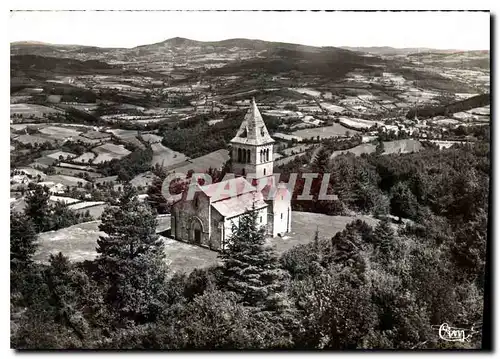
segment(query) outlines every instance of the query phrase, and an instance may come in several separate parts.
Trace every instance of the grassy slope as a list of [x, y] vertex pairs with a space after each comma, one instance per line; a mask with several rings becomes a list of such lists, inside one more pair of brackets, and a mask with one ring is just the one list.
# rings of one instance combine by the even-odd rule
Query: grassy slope
[[[80, 261], [94, 258], [97, 254], [95, 250], [98, 237], [104, 233], [98, 231], [99, 221], [92, 221], [50, 232], [40, 233], [39, 238], [39, 248], [34, 260], [43, 262], [47, 261], [50, 253], [56, 253], [60, 251], [74, 261]], [[358, 218], [365, 220], [369, 225], [374, 225], [377, 221], [371, 217], [363, 216], [352, 217], [342, 216], [329, 216], [321, 214], [304, 212], [292, 212], [292, 232], [281, 238], [273, 238], [271, 242], [279, 254], [298, 244], [306, 243], [312, 240], [314, 233], [318, 228], [320, 237], [325, 238], [330, 238], [345, 228], [346, 224]], [[217, 263], [217, 252], [169, 239], [165, 240], [167, 259], [172, 271], [190, 271], [195, 268], [208, 266]], [[168, 217], [160, 221], [169, 221]], [[165, 222], [160, 224], [164, 226]]]

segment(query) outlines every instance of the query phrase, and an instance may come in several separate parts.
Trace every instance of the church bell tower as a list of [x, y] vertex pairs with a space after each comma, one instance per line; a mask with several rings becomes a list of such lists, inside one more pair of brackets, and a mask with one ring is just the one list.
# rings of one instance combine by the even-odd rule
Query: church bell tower
[[273, 172], [273, 144], [275, 141], [271, 138], [253, 97], [251, 104], [245, 116], [243, 121], [234, 138], [230, 141], [232, 149], [232, 172], [237, 176], [243, 176], [258, 179], [265, 177], [272, 176]]

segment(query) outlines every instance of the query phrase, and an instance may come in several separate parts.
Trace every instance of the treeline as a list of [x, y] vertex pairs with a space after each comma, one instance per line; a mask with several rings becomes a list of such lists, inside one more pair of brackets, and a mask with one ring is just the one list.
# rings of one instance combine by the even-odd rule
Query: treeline
[[66, 122], [73, 123], [90, 125], [95, 126], [102, 126], [106, 124], [100, 117], [93, 114], [89, 112], [84, 111], [71, 107], [66, 110], [65, 116]]
[[238, 61], [228, 64], [222, 67], [210, 69], [207, 73], [215, 76], [242, 73], [242, 72], [263, 74], [267, 76], [287, 73], [285, 74], [315, 75], [313, 76], [321, 75], [330, 79], [341, 78], [347, 73], [356, 68], [372, 69], [372, 65], [379, 63], [381, 59], [375, 58], [368, 58], [361, 56], [357, 53], [339, 48], [328, 48], [309, 50], [302, 48], [291, 48], [284, 46], [278, 46], [267, 50], [265, 58], [255, 58]]
[[127, 182], [139, 174], [150, 170], [153, 157], [153, 151], [149, 145], [144, 149], [137, 148], [128, 155], [120, 159], [114, 159], [108, 162], [105, 162], [97, 165], [98, 171], [105, 176], [109, 176], [118, 175], [118, 181]]
[[[315, 208], [330, 204], [319, 201], [298, 201], [297, 197], [302, 193], [304, 180], [301, 174], [312, 172], [323, 174], [330, 173], [329, 194], [334, 193], [342, 204], [342, 208], [364, 213], [384, 214], [389, 213], [399, 217], [415, 220], [429, 213], [440, 216], [444, 216], [451, 221], [471, 220], [479, 209], [488, 207], [490, 160], [490, 145], [485, 142], [476, 142], [468, 144], [455, 144], [452, 148], [440, 150], [435, 147], [429, 147], [417, 153], [380, 155], [376, 152], [369, 155], [354, 156], [353, 154], [341, 154], [333, 160], [329, 159], [331, 152], [325, 147], [318, 151], [315, 157], [303, 156], [276, 170], [282, 174], [282, 180], [288, 181], [290, 173], [298, 173], [298, 178], [292, 202], [296, 210], [311, 211], [322, 211]], [[312, 194], [317, 198], [321, 184], [322, 175], [312, 181]], [[329, 211], [323, 213], [334, 214], [342, 213]]]
[[68, 58], [61, 58], [33, 55], [15, 55], [10, 57], [11, 65], [11, 71], [23, 71], [27, 70], [50, 71], [59, 73], [63, 73], [65, 72], [73, 74], [78, 73], [88, 73], [92, 72], [94, 75], [96, 70], [108, 70], [115, 69], [115, 67], [101, 61], [95, 60], [82, 61]]
[[63, 84], [48, 84], [46, 83], [41, 86], [44, 90], [42, 94], [35, 97], [41, 105], [46, 104], [47, 100], [47, 95], [61, 95], [61, 102], [94, 103], [97, 101], [97, 95], [91, 90], [74, 86]]
[[489, 93], [487, 94], [482, 94], [460, 101], [440, 106], [428, 106], [416, 109], [410, 109], [406, 116], [409, 119], [413, 119], [417, 115], [419, 119], [431, 118], [437, 116], [446, 116], [451, 115], [457, 112], [466, 111], [474, 108], [486, 106], [490, 104], [491, 99]]
[[26, 206], [24, 210], [21, 214], [13, 214], [14, 217], [11, 216], [11, 227], [13, 218], [17, 220], [24, 216], [30, 219], [33, 226], [33, 231], [37, 233], [61, 229], [79, 223], [89, 221], [93, 219], [90, 215], [88, 211], [81, 214], [68, 209], [66, 205], [60, 202], [49, 202], [50, 194], [48, 188], [37, 185], [33, 186], [31, 184], [26, 194]]

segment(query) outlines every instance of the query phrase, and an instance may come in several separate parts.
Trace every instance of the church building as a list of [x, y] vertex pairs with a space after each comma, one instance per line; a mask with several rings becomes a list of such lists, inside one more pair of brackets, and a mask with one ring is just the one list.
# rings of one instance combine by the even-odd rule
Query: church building
[[[277, 183], [273, 173], [273, 145], [274, 141], [270, 136], [254, 99], [235, 136], [230, 142], [231, 146], [230, 152], [232, 171], [234, 178], [217, 183], [202, 186], [197, 183], [192, 183], [189, 189], [184, 192], [180, 200], [173, 204], [171, 214], [171, 233], [175, 239], [219, 251], [224, 250], [231, 235], [233, 224], [237, 226], [241, 216], [250, 211], [257, 211], [257, 224], [263, 226], [268, 236], [275, 237], [291, 231], [291, 192], [284, 183]], [[188, 199], [190, 192], [195, 194]]]

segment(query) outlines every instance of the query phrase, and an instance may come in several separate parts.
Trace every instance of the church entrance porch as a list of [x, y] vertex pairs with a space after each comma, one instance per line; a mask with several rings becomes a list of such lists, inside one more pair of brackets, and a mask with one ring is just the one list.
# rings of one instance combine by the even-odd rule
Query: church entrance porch
[[194, 240], [195, 244], [200, 245], [201, 243], [201, 230], [196, 228], [195, 230], [194, 228]]
[[190, 242], [197, 245], [203, 246], [207, 246], [206, 239], [205, 241], [204, 234], [203, 225], [200, 219], [196, 217], [192, 220], [191, 226], [190, 237]]

